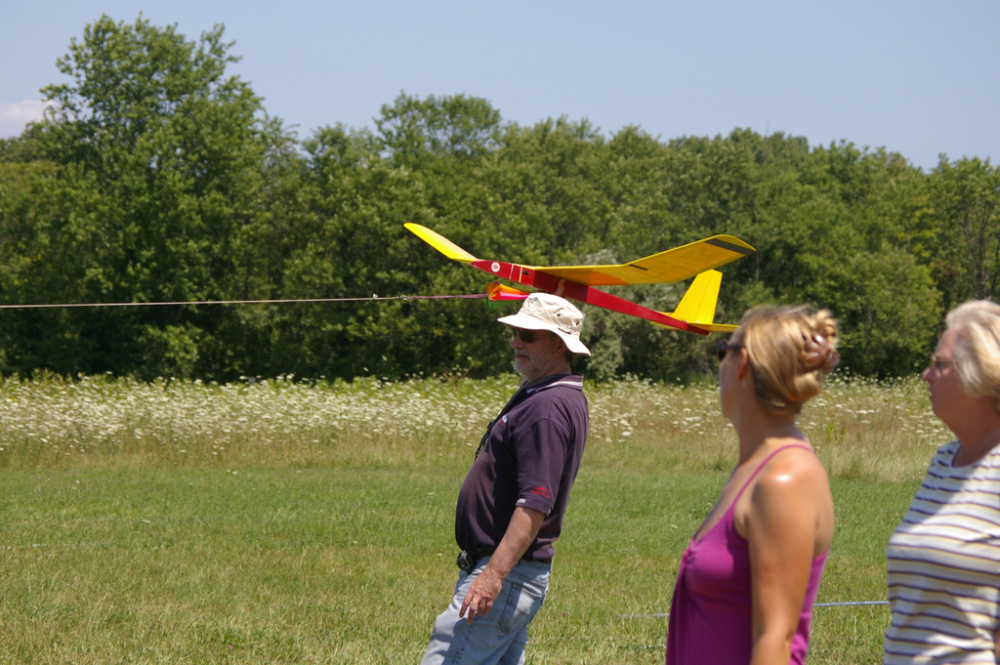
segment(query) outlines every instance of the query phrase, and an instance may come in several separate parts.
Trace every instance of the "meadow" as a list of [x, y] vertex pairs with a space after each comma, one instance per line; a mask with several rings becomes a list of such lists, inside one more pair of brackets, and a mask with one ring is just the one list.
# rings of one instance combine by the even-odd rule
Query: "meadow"
[[[288, 377], [223, 385], [166, 380], [147, 383], [104, 377], [39, 376], [32, 380], [0, 378], [0, 663], [417, 663], [435, 616], [447, 603], [457, 574], [452, 528], [455, 497], [483, 428], [515, 389], [516, 379], [305, 382]], [[718, 410], [715, 385], [664, 385], [629, 379], [587, 387], [593, 429], [557, 551], [549, 597], [533, 626], [528, 663], [661, 663], [667, 612], [680, 554], [712, 503], [735, 460], [735, 435]], [[831, 475], [839, 523], [818, 603], [885, 599], [884, 545], [916, 489], [932, 453], [949, 435], [929, 411], [925, 389], [916, 378], [884, 383], [835, 377], [799, 418]], [[810, 663], [878, 663], [888, 612], [884, 606], [816, 608]]]

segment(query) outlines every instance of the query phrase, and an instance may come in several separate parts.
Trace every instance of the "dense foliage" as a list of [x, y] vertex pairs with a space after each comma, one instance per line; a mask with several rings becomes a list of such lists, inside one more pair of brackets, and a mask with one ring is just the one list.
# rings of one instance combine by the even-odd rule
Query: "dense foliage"
[[[761, 303], [803, 302], [832, 309], [844, 324], [843, 364], [854, 373], [881, 377], [911, 373], [927, 361], [945, 309], [970, 298], [993, 298], [1000, 284], [1000, 170], [980, 158], [942, 159], [928, 174], [897, 154], [840, 143], [811, 148], [805, 138], [740, 130], [714, 138], [684, 137], [664, 142], [631, 125], [607, 136], [584, 120], [548, 119], [529, 127], [507, 122], [486, 100], [459, 95], [419, 99], [403, 94], [382, 109], [371, 130], [327, 125], [301, 141], [267, 113], [247, 83], [224, 72], [234, 57], [218, 26], [195, 42], [141, 19], [130, 25], [101, 17], [57, 64], [70, 81], [42, 89], [55, 110], [15, 139], [0, 142], [0, 302], [7, 304], [305, 298], [482, 292], [485, 276], [445, 259], [402, 228], [415, 221], [439, 231], [478, 256], [535, 264], [626, 261], [716, 233], [733, 233], [758, 249], [755, 255], [726, 267], [717, 320], [737, 321], [743, 309]], [[28, 374], [42, 368], [65, 374], [111, 373], [230, 380], [241, 375], [337, 377], [414, 375], [422, 372], [492, 375], [510, 366], [504, 332], [481, 301], [399, 301], [370, 303], [23, 310], [0, 310], [0, 372]], [[656, 328], [636, 319], [590, 309], [584, 338], [595, 352], [585, 369], [595, 379], [629, 374], [668, 380], [709, 371], [711, 339]], [[676, 305], [685, 285], [617, 289], [616, 293], [668, 312]]]

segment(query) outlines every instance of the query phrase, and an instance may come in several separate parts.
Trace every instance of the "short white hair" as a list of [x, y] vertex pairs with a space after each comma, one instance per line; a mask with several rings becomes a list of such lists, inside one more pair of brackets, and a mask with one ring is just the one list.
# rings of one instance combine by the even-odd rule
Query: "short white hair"
[[955, 366], [964, 389], [970, 395], [976, 397], [992, 397], [995, 401], [995, 407], [1000, 413], [1000, 305], [988, 300], [968, 301], [949, 312], [945, 320], [947, 330], [954, 331], [956, 336], [955, 355]]

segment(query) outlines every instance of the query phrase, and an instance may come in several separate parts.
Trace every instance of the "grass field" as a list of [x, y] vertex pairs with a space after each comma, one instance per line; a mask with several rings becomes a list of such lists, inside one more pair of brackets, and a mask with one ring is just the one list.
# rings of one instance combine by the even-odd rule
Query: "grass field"
[[[456, 576], [452, 530], [455, 497], [482, 428], [514, 389], [514, 378], [452, 384], [432, 380], [305, 384], [288, 379], [223, 386], [178, 382], [146, 384], [92, 377], [70, 382], [51, 377], [29, 382], [9, 378], [0, 383], [0, 556], [0, 663], [401, 663], [418, 661], [434, 618], [448, 601]], [[529, 663], [662, 663], [666, 618], [653, 616], [667, 611], [680, 554], [719, 491], [735, 458], [735, 436], [717, 411], [714, 386], [671, 387], [624, 381], [588, 388], [593, 429], [558, 549], [549, 596], [532, 629]], [[948, 435], [929, 413], [924, 390], [915, 379], [891, 384], [834, 381], [800, 419], [831, 473], [839, 526], [818, 602], [884, 599], [884, 545], [913, 495], [932, 452]], [[810, 663], [879, 663], [888, 610], [883, 607], [817, 608]]]

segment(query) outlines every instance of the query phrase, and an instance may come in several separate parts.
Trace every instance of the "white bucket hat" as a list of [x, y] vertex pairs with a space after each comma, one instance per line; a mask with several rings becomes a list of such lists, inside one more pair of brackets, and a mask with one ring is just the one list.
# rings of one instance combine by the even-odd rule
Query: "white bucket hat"
[[580, 340], [580, 333], [585, 315], [564, 298], [547, 293], [538, 292], [528, 295], [517, 314], [499, 318], [498, 321], [512, 327], [528, 330], [544, 330], [552, 332], [562, 339], [570, 352], [590, 356], [590, 351]]

